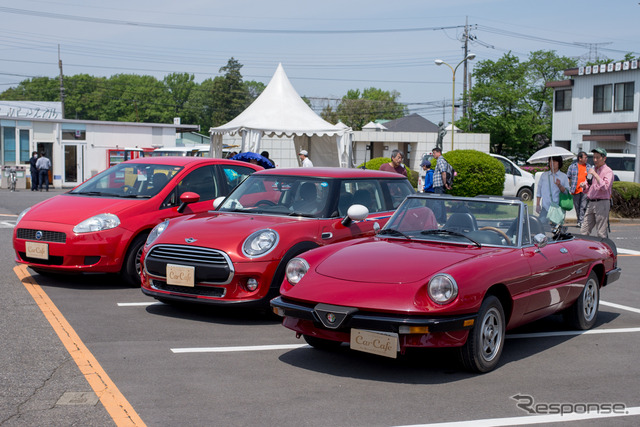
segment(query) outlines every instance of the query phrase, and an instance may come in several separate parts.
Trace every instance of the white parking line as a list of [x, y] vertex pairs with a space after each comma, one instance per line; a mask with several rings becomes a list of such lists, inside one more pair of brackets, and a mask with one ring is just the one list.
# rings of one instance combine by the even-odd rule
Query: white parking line
[[636, 255], [640, 255], [640, 251], [628, 250], [630, 249], [625, 249], [617, 248], [618, 254]]
[[464, 421], [408, 425], [396, 427], [468, 427], [504, 426], [523, 425], [571, 422], [582, 420], [601, 419], [628, 416], [635, 416], [640, 415], [640, 407], [627, 407], [624, 413], [569, 413], [554, 415], [548, 415], [526, 416], [503, 418], [483, 419]]
[[602, 305], [606, 306], [623, 310], [625, 310], [640, 314], [640, 309], [630, 307], [621, 305], [619, 304], [602, 301], [600, 301], [600, 305]]
[[215, 353], [234, 352], [255, 351], [278, 350], [285, 350], [296, 349], [304, 347], [311, 347], [306, 344], [290, 344], [288, 345], [272, 345], [250, 346], [224, 347], [211, 347], [189, 348], [174, 348], [170, 350], [174, 353], [200, 353], [211, 352]]
[[117, 303], [118, 308], [119, 307], [130, 307], [147, 306], [159, 304], [163, 304], [163, 303], [156, 301], [152, 301], [150, 302], [143, 302], [123, 303]]

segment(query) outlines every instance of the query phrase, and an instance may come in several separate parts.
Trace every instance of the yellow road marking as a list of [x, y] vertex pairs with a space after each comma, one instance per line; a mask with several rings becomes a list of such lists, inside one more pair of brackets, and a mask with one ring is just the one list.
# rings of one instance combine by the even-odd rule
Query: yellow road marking
[[14, 267], [14, 271], [45, 316], [59, 337], [63, 344], [117, 426], [145, 426], [145, 424], [134, 409], [112, 381], [86, 346], [49, 297], [28, 272], [26, 266], [21, 265]]

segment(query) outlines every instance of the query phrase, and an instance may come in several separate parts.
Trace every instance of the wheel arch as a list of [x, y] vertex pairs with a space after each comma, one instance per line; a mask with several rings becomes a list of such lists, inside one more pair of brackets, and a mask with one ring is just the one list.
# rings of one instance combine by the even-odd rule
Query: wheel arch
[[304, 241], [297, 243], [287, 250], [287, 251], [281, 259], [276, 270], [271, 282], [269, 293], [279, 292], [280, 286], [284, 277], [286, 266], [289, 261], [296, 256], [302, 253], [321, 246], [317, 243], [312, 241]]
[[493, 295], [499, 300], [502, 305], [505, 316], [505, 323], [508, 325], [512, 315], [513, 301], [511, 295], [505, 285], [500, 283], [501, 284], [496, 284], [490, 287], [485, 294], [483, 300], [486, 299], [489, 295]]

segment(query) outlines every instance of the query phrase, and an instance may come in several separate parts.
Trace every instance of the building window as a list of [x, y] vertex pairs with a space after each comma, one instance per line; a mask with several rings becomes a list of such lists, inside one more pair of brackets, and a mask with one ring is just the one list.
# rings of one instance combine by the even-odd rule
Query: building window
[[614, 99], [614, 105], [615, 111], [633, 111], [634, 91], [634, 82], [628, 82], [626, 83], [621, 83], [615, 84]]
[[555, 111], [567, 111], [571, 110], [572, 89], [566, 89], [564, 90], [555, 90]]
[[16, 165], [16, 131], [15, 127], [3, 127], [4, 152], [3, 161], [6, 164]]
[[593, 112], [596, 113], [607, 112], [611, 112], [612, 104], [612, 87], [611, 83], [606, 85], [602, 85], [594, 86], [593, 107]]
[[30, 157], [30, 152], [29, 129], [20, 129], [19, 132], [20, 159], [20, 163], [29, 163]]

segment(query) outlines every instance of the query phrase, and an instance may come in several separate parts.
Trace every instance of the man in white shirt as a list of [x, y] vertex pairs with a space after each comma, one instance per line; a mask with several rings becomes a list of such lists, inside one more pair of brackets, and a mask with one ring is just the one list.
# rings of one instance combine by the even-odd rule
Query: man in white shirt
[[308, 157], [308, 152], [305, 150], [301, 150], [299, 153], [299, 157], [301, 161], [302, 165], [302, 167], [313, 167], [313, 163], [312, 162]]

